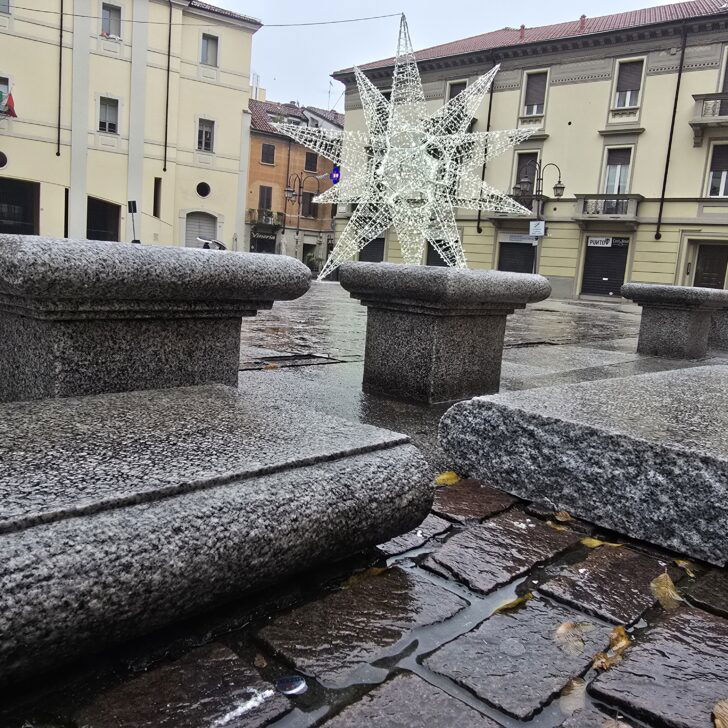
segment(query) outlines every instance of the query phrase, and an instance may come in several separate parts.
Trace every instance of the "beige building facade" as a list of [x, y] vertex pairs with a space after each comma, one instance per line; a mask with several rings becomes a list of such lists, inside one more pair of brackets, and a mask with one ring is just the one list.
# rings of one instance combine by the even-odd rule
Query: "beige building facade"
[[[248, 110], [252, 36], [260, 26], [259, 21], [194, 0], [35, 0], [23, 3], [11, 1], [0, 5], [0, 88], [12, 91], [17, 116], [0, 115], [0, 231], [78, 238], [129, 241], [136, 239], [146, 244], [199, 246], [198, 237], [219, 239], [228, 249], [243, 249], [250, 117]], [[136, 202], [136, 215], [130, 215], [128, 201]]]
[[[534, 127], [534, 136], [483, 169], [484, 180], [502, 191], [509, 191], [534, 212], [530, 218], [460, 210], [456, 216], [470, 267], [541, 273], [550, 279], [556, 297], [617, 296], [624, 281], [727, 287], [728, 277], [728, 13], [718, 0], [697, 1], [537, 28], [504, 29], [416, 53], [428, 105], [433, 111], [495, 64], [501, 65], [492, 90], [477, 112], [473, 131]], [[345, 129], [366, 128], [352, 73], [348, 70], [333, 75], [347, 85]], [[397, 241], [391, 230], [359, 255], [362, 259], [402, 260]], [[391, 61], [367, 64], [362, 69], [384, 93], [391, 83]], [[529, 221], [545, 218], [546, 235], [531, 237]], [[552, 189], [559, 177], [566, 190], [559, 199]], [[440, 264], [439, 256], [430, 248], [425, 263]], [[336, 223], [339, 235], [347, 219], [344, 209]]]

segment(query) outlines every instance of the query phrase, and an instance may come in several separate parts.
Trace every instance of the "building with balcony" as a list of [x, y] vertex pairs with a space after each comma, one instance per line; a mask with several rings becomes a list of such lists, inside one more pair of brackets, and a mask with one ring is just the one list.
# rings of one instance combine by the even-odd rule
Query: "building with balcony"
[[[0, 1], [0, 95], [13, 94], [16, 116], [0, 101], [0, 231], [121, 241], [137, 239], [150, 244], [199, 246], [198, 237], [219, 239], [229, 248], [241, 250], [245, 224], [251, 43], [260, 21], [196, 0], [36, 0], [30, 2]], [[137, 214], [130, 215], [127, 202], [136, 202]]]
[[251, 133], [246, 226], [246, 249], [255, 252], [287, 254], [298, 258], [315, 270], [319, 270], [333, 246], [333, 218], [335, 206], [314, 204], [313, 198], [331, 186], [332, 163], [282, 134], [272, 125], [276, 122], [335, 129], [343, 129], [343, 116], [334, 111], [257, 99], [250, 99]]
[[[618, 296], [621, 283], [628, 281], [727, 287], [728, 259], [728, 6], [721, 0], [692, 0], [675, 4], [533, 28], [506, 28], [416, 52], [429, 110], [435, 110], [496, 64], [501, 65], [492, 90], [476, 113], [473, 131], [531, 127], [536, 133], [511, 152], [494, 159], [483, 171], [485, 182], [512, 194], [533, 213], [528, 217], [458, 211], [457, 220], [470, 267], [539, 272], [551, 279], [555, 297]], [[366, 129], [352, 69], [332, 74], [346, 85], [345, 128], [355, 130]], [[402, 261], [396, 236], [391, 231], [362, 250], [361, 259]], [[386, 95], [392, 78], [392, 58], [363, 65], [364, 72]], [[532, 238], [528, 222], [539, 217], [546, 220], [546, 235]], [[429, 246], [423, 262], [441, 264], [438, 254]], [[565, 190], [561, 196], [551, 192], [560, 171]], [[343, 229], [348, 211], [342, 207], [336, 222], [337, 233]]]

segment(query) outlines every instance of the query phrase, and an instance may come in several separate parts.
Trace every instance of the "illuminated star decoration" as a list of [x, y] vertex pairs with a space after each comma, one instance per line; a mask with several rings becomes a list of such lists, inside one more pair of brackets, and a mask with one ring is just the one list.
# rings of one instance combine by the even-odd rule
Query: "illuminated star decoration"
[[472, 133], [468, 131], [475, 113], [489, 89], [499, 66], [481, 76], [434, 113], [427, 113], [423, 89], [404, 14], [401, 20], [390, 100], [386, 99], [358, 67], [354, 71], [368, 132], [344, 131], [284, 124], [274, 124], [279, 131], [334, 162], [341, 170], [341, 181], [314, 199], [320, 203], [355, 203], [356, 207], [319, 276], [320, 280], [394, 225], [405, 263], [421, 264], [426, 242], [430, 243], [448, 266], [467, 267], [454, 212], [459, 208], [528, 215], [532, 212], [481, 180], [482, 165], [532, 135], [536, 129], [527, 129]]

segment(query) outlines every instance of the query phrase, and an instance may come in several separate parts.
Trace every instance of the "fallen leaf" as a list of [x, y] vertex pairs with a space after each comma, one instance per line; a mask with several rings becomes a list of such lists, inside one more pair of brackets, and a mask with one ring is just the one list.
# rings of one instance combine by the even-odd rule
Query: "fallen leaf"
[[267, 662], [264, 656], [259, 653], [254, 657], [254, 664], [256, 668], [261, 669], [265, 668], [267, 666]]
[[573, 520], [572, 516], [568, 512], [564, 511], [557, 511], [554, 515], [555, 519], [560, 522], [567, 522]]
[[371, 567], [367, 569], [353, 574], [343, 583], [343, 588], [348, 588], [366, 579], [378, 576], [387, 571], [387, 567]]
[[563, 715], [569, 716], [585, 707], [586, 682], [581, 678], [576, 677], [570, 680], [564, 687], [559, 698], [559, 708]]
[[602, 546], [617, 547], [621, 547], [625, 544], [607, 542], [591, 537], [585, 537], [579, 542], [583, 545], [589, 548], [596, 548]]
[[617, 654], [622, 654], [631, 644], [631, 640], [624, 627], [622, 626], [616, 626], [612, 631], [610, 635], [610, 650]]
[[568, 621], [561, 624], [556, 630], [554, 637], [555, 642], [560, 649], [566, 653], [573, 656], [577, 656], [582, 654], [585, 647], [583, 636], [594, 629], [594, 625], [588, 622], [578, 622]]
[[724, 699], [715, 704], [713, 711], [713, 715], [715, 728], [728, 728], [728, 699]]
[[459, 475], [453, 471], [446, 471], [437, 475], [434, 481], [436, 485], [453, 485], [460, 481]]
[[674, 562], [677, 566], [683, 569], [690, 578], [695, 578], [696, 574], [693, 570], [696, 565], [689, 561], [681, 559], [675, 559]]
[[533, 598], [532, 592], [528, 592], [523, 595], [502, 605], [495, 610], [494, 613], [500, 613], [514, 609], [524, 604]]
[[280, 368], [278, 364], [272, 362], [267, 364], [262, 368], [266, 370], [267, 370]]
[[609, 655], [604, 652], [600, 652], [595, 655], [592, 666], [594, 669], [601, 670], [607, 670], [620, 662], [622, 658], [621, 654], [617, 653], [618, 654]]
[[653, 595], [660, 603], [665, 610], [670, 610], [676, 608], [679, 602], [684, 601], [677, 591], [676, 587], [669, 574], [665, 571], [653, 580], [650, 584], [650, 588]]
[[566, 531], [568, 530], [565, 526], [561, 525], [549, 520], [548, 522], [547, 520], [547, 525], [553, 529], [559, 531]]
[[616, 719], [609, 718], [602, 724], [601, 728], [631, 728], [628, 724], [620, 720]]

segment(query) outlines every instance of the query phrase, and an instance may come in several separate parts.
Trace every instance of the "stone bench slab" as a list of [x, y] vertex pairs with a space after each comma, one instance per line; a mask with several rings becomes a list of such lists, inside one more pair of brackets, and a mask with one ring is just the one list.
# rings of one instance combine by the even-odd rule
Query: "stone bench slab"
[[709, 366], [480, 397], [451, 407], [440, 422], [440, 441], [460, 474], [488, 481], [519, 497], [549, 503], [572, 514], [621, 532], [722, 566], [728, 561], [728, 412], [725, 405], [728, 388], [728, 366]]
[[307, 411], [253, 401], [226, 386], [207, 386], [0, 405], [0, 634], [0, 681], [11, 680], [112, 642], [131, 637], [243, 593], [250, 592], [321, 563], [339, 559], [413, 529], [426, 516], [432, 501], [431, 474], [421, 455], [405, 436]]

